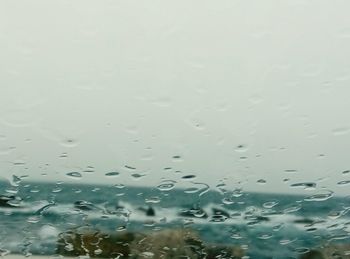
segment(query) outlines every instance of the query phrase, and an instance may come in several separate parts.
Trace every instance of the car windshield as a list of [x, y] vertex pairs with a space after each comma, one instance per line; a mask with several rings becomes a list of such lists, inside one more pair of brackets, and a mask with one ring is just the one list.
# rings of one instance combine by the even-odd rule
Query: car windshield
[[350, 258], [350, 167], [349, 156], [350, 134], [350, 2], [345, 0], [329, 1], [288, 0], [284, 1], [203, 0], [153, 1], [92, 1], [42, 0], [17, 2], [4, 0], [0, 4], [0, 257], [11, 258], [190, 258], [294, 259]]

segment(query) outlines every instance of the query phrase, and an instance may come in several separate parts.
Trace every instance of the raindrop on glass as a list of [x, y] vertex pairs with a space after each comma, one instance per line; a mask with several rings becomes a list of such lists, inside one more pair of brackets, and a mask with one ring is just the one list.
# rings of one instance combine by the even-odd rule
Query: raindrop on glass
[[116, 177], [120, 175], [120, 173], [115, 171], [111, 171], [113, 172], [109, 172], [104, 175], [107, 177]]
[[75, 179], [80, 179], [82, 176], [82, 174], [78, 172], [70, 172], [66, 174], [68, 177]]

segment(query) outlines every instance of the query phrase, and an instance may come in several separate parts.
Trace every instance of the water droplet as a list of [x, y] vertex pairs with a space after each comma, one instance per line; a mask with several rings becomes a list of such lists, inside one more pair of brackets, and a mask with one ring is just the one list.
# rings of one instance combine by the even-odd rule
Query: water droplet
[[197, 193], [200, 189], [201, 188], [191, 187], [190, 188], [186, 188], [184, 191], [184, 193], [192, 194], [193, 193]]
[[190, 174], [192, 175], [186, 175], [182, 177], [182, 179], [187, 180], [191, 180], [197, 177], [195, 176], [197, 175]]
[[283, 171], [286, 173], [288, 173], [293, 174], [299, 172], [297, 170], [293, 169], [287, 169]]
[[271, 234], [262, 234], [256, 237], [263, 240], [266, 240], [271, 238], [274, 236]]
[[350, 170], [346, 170], [341, 173], [344, 175], [350, 174]]
[[116, 228], [116, 231], [119, 232], [125, 231], [127, 228], [126, 226], [120, 226]]
[[0, 151], [0, 155], [5, 155], [9, 154], [15, 150], [17, 148], [12, 146], [11, 147], [1, 148]]
[[168, 191], [172, 190], [175, 186], [175, 181], [167, 181], [163, 182], [156, 187], [161, 191]]
[[297, 252], [299, 254], [305, 254], [309, 252], [311, 250], [309, 248], [303, 247], [298, 247], [300, 248], [296, 248], [294, 249], [296, 253]]
[[234, 203], [234, 200], [230, 198], [225, 197], [225, 198], [222, 199], [222, 202], [227, 205], [230, 205]]
[[59, 158], [63, 158], [61, 159], [66, 158], [68, 157], [68, 154], [64, 152], [65, 153], [62, 153], [59, 157]]
[[115, 171], [111, 171], [113, 172], [109, 172], [104, 175], [107, 177], [116, 177], [120, 175], [120, 173]]
[[269, 209], [274, 207], [280, 202], [276, 201], [271, 201], [263, 203], [263, 207], [266, 208], [268, 208]]
[[243, 194], [243, 193], [242, 189], [238, 188], [237, 188], [233, 190], [232, 195], [232, 196], [237, 198], [242, 196]]
[[290, 185], [290, 187], [295, 188], [301, 187], [302, 188], [308, 189], [312, 189], [316, 188], [316, 183], [312, 182], [304, 182], [300, 183], [295, 183]]
[[82, 176], [82, 174], [78, 172], [70, 172], [66, 174], [68, 176], [74, 179], [80, 179]]
[[263, 179], [259, 179], [258, 181], [257, 179], [257, 183], [262, 184], [266, 184], [267, 181]]
[[331, 191], [326, 191], [322, 192], [309, 196], [304, 199], [306, 201], [325, 201], [329, 199], [333, 196], [333, 192]]
[[39, 222], [40, 221], [40, 217], [36, 216], [31, 216], [33, 217], [29, 217], [27, 220], [28, 223], [34, 223], [34, 224]]
[[298, 211], [302, 208], [301, 205], [295, 205], [291, 206], [283, 210], [284, 213], [290, 213]]
[[343, 214], [344, 216], [344, 211], [331, 211], [330, 213], [329, 211], [328, 217], [333, 220], [334, 220], [342, 216]]
[[242, 144], [238, 145], [235, 149], [236, 152], [246, 152], [248, 149], [246, 145]]
[[114, 184], [116, 185], [112, 185], [116, 188], [121, 189], [125, 188], [125, 185], [123, 184]]
[[87, 166], [87, 168], [82, 172], [86, 173], [91, 174], [95, 172], [95, 170], [93, 166]]
[[53, 194], [54, 193], [58, 193], [62, 191], [62, 188], [58, 187], [54, 187], [56, 188], [52, 189]]
[[344, 135], [349, 133], [349, 128], [345, 127], [340, 127], [342, 128], [337, 128], [332, 130], [332, 134], [335, 136], [337, 136]]
[[130, 175], [136, 180], [137, 180], [147, 175], [145, 174], [133, 173], [135, 174]]
[[61, 143], [61, 145], [68, 148], [72, 148], [77, 146], [78, 144], [79, 143], [75, 140], [70, 138], [66, 139], [64, 139]]
[[35, 186], [31, 188], [30, 191], [32, 193], [39, 193], [40, 192], [40, 188], [39, 190], [38, 186]]
[[243, 238], [240, 233], [237, 232], [237, 233], [230, 234], [232, 235], [230, 237], [233, 239], [237, 239], [235, 240], [242, 239]]
[[133, 170], [131, 171], [136, 170], [136, 168], [132, 166], [126, 165], [124, 167], [129, 170]]
[[161, 200], [159, 197], [155, 196], [154, 197], [146, 198], [145, 201], [147, 203], [151, 203], [155, 204], [160, 202]]
[[296, 241], [298, 239], [283, 239], [278, 242], [282, 245], [287, 245]]
[[227, 220], [227, 216], [223, 215], [215, 215], [211, 216], [211, 217], [209, 221], [212, 222], [223, 222]]
[[17, 166], [23, 166], [27, 163], [26, 162], [22, 160], [18, 160], [12, 163], [14, 164], [12, 165]]
[[175, 162], [179, 162], [183, 161], [182, 157], [179, 155], [174, 155], [172, 158], [173, 161]]
[[343, 180], [345, 181], [341, 181], [337, 183], [337, 184], [342, 186], [350, 184], [350, 180]]

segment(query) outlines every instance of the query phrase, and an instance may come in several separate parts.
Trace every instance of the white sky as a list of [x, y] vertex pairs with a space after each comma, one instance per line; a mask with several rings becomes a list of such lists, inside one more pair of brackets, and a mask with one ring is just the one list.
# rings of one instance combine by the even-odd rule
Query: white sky
[[[197, 174], [196, 181], [207, 183], [213, 188], [222, 181], [233, 187], [241, 187], [246, 190], [286, 192], [296, 193], [301, 190], [288, 188], [290, 184], [300, 182], [317, 182], [317, 191], [323, 188], [334, 190], [337, 194], [350, 194], [349, 186], [338, 186], [337, 182], [350, 179], [350, 175], [341, 172], [350, 168], [349, 154], [350, 140], [350, 2], [346, 0], [288, 1], [178, 0], [128, 1], [19, 1], [5, 0], [0, 2], [0, 169], [2, 178], [9, 178], [13, 175], [29, 175], [29, 180], [57, 180], [72, 181], [65, 174], [72, 171], [79, 171], [84, 175], [79, 182], [140, 184], [145, 185], [158, 185], [162, 178], [176, 180], [182, 185], [181, 176], [188, 174]], [[104, 173], [117, 170], [121, 173], [120, 178], [106, 179]], [[133, 172], [147, 175], [135, 181], [131, 176]], [[87, 166], [94, 166], [95, 173], [83, 173]], [[134, 172], [126, 169], [125, 164], [137, 168]], [[246, 146], [240, 153], [235, 149], [238, 145]], [[263, 185], [256, 183], [261, 178], [268, 182]], [[63, 153], [67, 153], [67, 158], [59, 158]], [[284, 170], [298, 170], [295, 174]], [[290, 182], [283, 182], [283, 178], [290, 178]], [[183, 159], [172, 159], [179, 154]], [[174, 168], [165, 172], [164, 167]]]

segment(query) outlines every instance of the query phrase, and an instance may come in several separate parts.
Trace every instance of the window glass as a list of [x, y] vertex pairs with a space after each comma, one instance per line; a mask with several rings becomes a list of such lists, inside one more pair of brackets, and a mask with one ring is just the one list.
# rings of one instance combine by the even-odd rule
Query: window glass
[[288, 1], [211, 1], [207, 0], [149, 1], [46, 1], [42, 0], [17, 2], [4, 0], [0, 4], [0, 255], [6, 258], [32, 257], [131, 258], [350, 258], [350, 166], [349, 162], [350, 124], [350, 21], [348, 1]]

